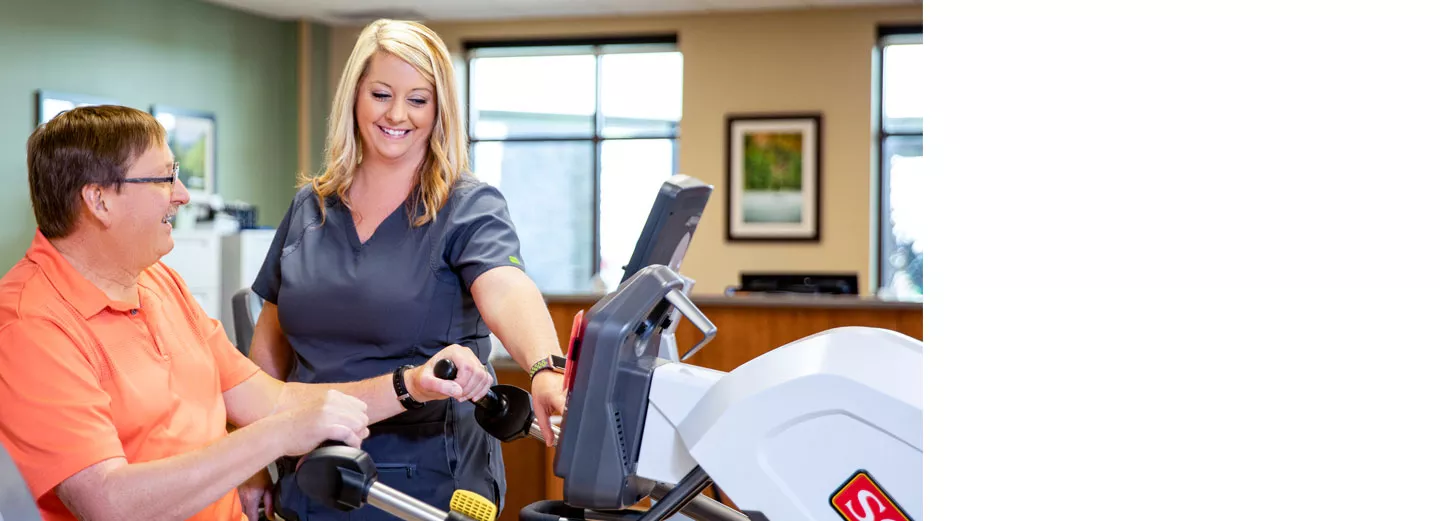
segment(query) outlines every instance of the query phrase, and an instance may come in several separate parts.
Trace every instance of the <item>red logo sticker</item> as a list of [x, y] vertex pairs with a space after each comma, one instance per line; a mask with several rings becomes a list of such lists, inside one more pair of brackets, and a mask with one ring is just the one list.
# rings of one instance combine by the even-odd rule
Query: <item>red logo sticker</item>
[[845, 521], [912, 521], [910, 517], [901, 509], [867, 471], [862, 469], [857, 471], [830, 496], [830, 503], [835, 510]]

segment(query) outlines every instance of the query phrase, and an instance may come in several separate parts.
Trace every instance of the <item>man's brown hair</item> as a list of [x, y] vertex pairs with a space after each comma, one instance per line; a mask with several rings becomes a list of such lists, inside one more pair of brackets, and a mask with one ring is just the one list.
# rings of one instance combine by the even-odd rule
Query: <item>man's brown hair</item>
[[165, 146], [166, 132], [156, 119], [146, 112], [124, 106], [102, 105], [75, 108], [61, 113], [35, 130], [27, 141], [27, 169], [32, 205], [39, 230], [46, 237], [52, 239], [64, 237], [73, 231], [82, 201], [81, 191], [84, 186], [94, 184], [120, 189], [126, 172], [134, 161], [155, 145]]

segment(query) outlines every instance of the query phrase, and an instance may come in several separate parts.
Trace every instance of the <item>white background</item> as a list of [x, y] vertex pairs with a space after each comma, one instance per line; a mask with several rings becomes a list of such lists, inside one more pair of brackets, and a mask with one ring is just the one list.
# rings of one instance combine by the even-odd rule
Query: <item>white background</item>
[[1147, 520], [1440, 519], [1440, 15], [1434, 5], [1368, 1], [1296, 2], [1012, 2], [926, 2], [925, 41], [934, 66], [927, 93], [937, 110], [926, 122], [926, 152], [942, 185], [931, 191], [935, 235], [926, 304], [926, 518], [939, 519]]

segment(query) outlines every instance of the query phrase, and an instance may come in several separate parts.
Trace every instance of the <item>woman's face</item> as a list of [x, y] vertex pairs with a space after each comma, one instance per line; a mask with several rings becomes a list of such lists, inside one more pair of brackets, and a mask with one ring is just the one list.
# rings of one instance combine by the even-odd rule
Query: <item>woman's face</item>
[[355, 114], [365, 158], [379, 157], [391, 161], [423, 158], [429, 142], [437, 114], [435, 88], [413, 67], [403, 60], [389, 53], [379, 52], [371, 60], [368, 68], [357, 86]]

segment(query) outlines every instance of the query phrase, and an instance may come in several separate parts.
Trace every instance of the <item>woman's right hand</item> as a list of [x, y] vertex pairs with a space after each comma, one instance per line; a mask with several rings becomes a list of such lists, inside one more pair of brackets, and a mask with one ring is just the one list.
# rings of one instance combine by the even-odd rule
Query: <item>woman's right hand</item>
[[[448, 397], [471, 401], [477, 400], [488, 392], [494, 380], [483, 364], [471, 349], [462, 345], [452, 344], [431, 357], [424, 365], [409, 370], [406, 375], [407, 387], [416, 400], [424, 402]], [[449, 360], [456, 368], [456, 377], [452, 380], [445, 380], [434, 376], [434, 367], [440, 360]]]

